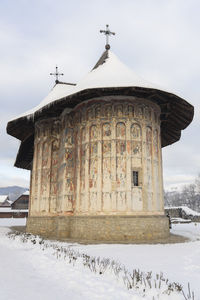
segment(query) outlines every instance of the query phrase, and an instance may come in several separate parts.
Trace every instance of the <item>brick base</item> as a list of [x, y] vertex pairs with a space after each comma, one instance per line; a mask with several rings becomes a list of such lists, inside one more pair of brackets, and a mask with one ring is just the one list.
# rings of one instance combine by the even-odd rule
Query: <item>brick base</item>
[[26, 231], [31, 233], [40, 235], [49, 238], [58, 238], [56, 239], [68, 238], [77, 240], [112, 241], [123, 241], [146, 240], [150, 240], [163, 239], [169, 237], [169, 220], [164, 216], [93, 216], [58, 216], [56, 217], [29, 217], [27, 220], [27, 226]]

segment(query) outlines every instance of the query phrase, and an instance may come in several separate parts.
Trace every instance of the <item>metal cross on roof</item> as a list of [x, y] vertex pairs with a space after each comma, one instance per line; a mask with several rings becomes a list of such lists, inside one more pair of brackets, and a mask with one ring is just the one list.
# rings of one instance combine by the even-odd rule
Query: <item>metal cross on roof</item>
[[109, 40], [109, 36], [111, 35], [115, 35], [115, 33], [110, 31], [109, 26], [110, 25], [106, 25], [106, 30], [100, 30], [100, 33], [104, 33], [106, 36], [106, 47], [105, 45], [106, 50], [109, 50], [110, 49]]
[[56, 77], [55, 83], [58, 83], [59, 82], [58, 78], [59, 76], [63, 76], [64, 74], [63, 73], [59, 73], [58, 70], [58, 68], [56, 64], [56, 69], [55, 73], [50, 73], [50, 75], [52, 75]]

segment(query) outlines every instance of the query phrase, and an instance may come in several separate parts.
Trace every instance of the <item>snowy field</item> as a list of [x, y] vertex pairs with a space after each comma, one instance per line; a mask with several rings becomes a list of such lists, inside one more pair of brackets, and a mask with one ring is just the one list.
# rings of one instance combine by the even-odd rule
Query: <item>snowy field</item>
[[[144, 298], [135, 294], [133, 290], [127, 290], [121, 281], [116, 279], [113, 275], [106, 273], [102, 275], [98, 275], [85, 268], [79, 262], [74, 265], [68, 263], [64, 260], [53, 255], [53, 250], [48, 248], [44, 249], [38, 244], [28, 243], [22, 243], [18, 237], [13, 240], [8, 238], [6, 234], [10, 231], [9, 226], [17, 226], [25, 224], [25, 219], [0, 219], [0, 268], [1, 272], [0, 281], [0, 300], [52, 300], [59, 299], [89, 300], [97, 299], [110, 300], [120, 300], [127, 299], [140, 300], [145, 299], [152, 300], [154, 296], [150, 293]], [[130, 271], [137, 268], [144, 272], [151, 271], [155, 274], [163, 272], [165, 278], [172, 282], [178, 282], [183, 285], [186, 291], [188, 281], [195, 294], [195, 300], [200, 300], [200, 224], [173, 224], [172, 233], [182, 235], [190, 238], [191, 242], [176, 244], [139, 245], [123, 244], [117, 245], [113, 244], [85, 245], [61, 243], [56, 243], [62, 246], [69, 246], [76, 251], [97, 257], [99, 256], [113, 259], [124, 265]], [[182, 295], [167, 296], [166, 294], [159, 297], [160, 300], [173, 299], [171, 300], [185, 299]]]

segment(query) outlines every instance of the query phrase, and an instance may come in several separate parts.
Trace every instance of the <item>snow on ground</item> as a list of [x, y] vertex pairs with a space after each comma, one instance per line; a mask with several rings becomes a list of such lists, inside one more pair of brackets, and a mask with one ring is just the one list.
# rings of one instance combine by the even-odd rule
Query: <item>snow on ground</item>
[[[122, 283], [118, 282], [113, 277], [106, 275], [98, 276], [77, 264], [73, 267], [62, 260], [58, 260], [49, 249], [42, 250], [36, 245], [28, 243], [24, 244], [16, 240], [10, 240], [6, 235], [10, 228], [0, 227], [0, 268], [3, 272], [0, 277], [0, 299], [5, 300], [23, 300], [27, 299], [32, 300], [56, 300], [54, 299], [91, 300], [95, 299], [116, 300], [131, 299], [136, 300], [145, 299], [138, 296], [134, 296], [131, 290], [126, 290]], [[200, 224], [189, 223], [191, 224], [174, 224], [172, 230], [173, 233], [179, 234], [190, 238], [192, 241], [186, 243], [174, 244], [158, 245], [108, 244], [84, 245], [74, 244], [70, 244], [71, 247], [81, 252], [94, 256], [108, 257], [116, 260], [122, 263], [130, 270], [138, 268], [142, 271], [152, 271], [156, 273], [162, 271], [169, 280], [178, 282], [187, 286], [187, 282], [190, 282], [191, 288], [195, 293], [195, 300], [200, 300], [200, 291], [199, 287], [200, 277]], [[24, 220], [16, 219], [1, 219], [0, 226], [11, 226], [24, 224]], [[164, 296], [164, 298], [160, 297], [160, 299], [184, 299], [183, 296], [179, 297], [170, 297]], [[69, 246], [67, 243], [59, 243], [62, 244]], [[19, 222], [14, 225], [14, 221]]]
[[121, 300], [122, 299], [128, 299], [141, 300], [137, 297], [133, 297], [131, 292], [127, 291], [123, 286], [114, 281], [109, 278], [97, 276], [89, 271], [84, 270], [80, 267], [69, 265], [62, 261], [60, 261], [47, 250], [43, 251], [34, 245], [20, 243], [14, 240], [12, 241], [5, 236], [9, 229], [0, 226], [0, 267], [1, 271], [0, 282], [0, 299], [3, 300], [43, 300], [68, 299], [72, 300], [113, 299]]
[[184, 224], [173, 224], [171, 231], [172, 234], [177, 234], [185, 237], [190, 239], [192, 241], [200, 241], [200, 223], [191, 223], [187, 224], [188, 223]]
[[26, 224], [26, 218], [0, 218], [0, 226], [25, 226]]
[[193, 241], [185, 243], [148, 245], [131, 245], [133, 244], [125, 245], [124, 244], [118, 245], [115, 244], [109, 245], [102, 244], [98, 245], [80, 245], [76, 247], [80, 250], [94, 256], [103, 256], [112, 258], [121, 262], [130, 270], [134, 268], [138, 268], [143, 271], [152, 271], [156, 273], [164, 272], [164, 277], [167, 277], [171, 281], [180, 282], [186, 289], [188, 282], [189, 282], [199, 300], [200, 300], [200, 290], [199, 286], [200, 280], [200, 223], [191, 223], [189, 224], [174, 224], [173, 223], [171, 233], [181, 235], [189, 238]]

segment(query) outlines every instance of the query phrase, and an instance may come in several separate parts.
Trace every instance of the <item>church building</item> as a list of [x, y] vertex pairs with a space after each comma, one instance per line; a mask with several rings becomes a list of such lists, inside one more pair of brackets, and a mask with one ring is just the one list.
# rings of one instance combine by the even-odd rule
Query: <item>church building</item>
[[[193, 118], [193, 106], [180, 97], [146, 81], [137, 76], [133, 71], [123, 64], [111, 50], [107, 41], [106, 49], [92, 70], [78, 84], [73, 84], [61, 82], [57, 79], [55, 85], [49, 94], [38, 106], [8, 123], [7, 128], [8, 133], [21, 141], [15, 164], [16, 167], [31, 170], [29, 213], [27, 221], [27, 232], [54, 238], [67, 238], [87, 240], [110, 241], [125, 241], [158, 239], [167, 238], [169, 234], [169, 220], [164, 214], [162, 162], [162, 148], [172, 144], [180, 139], [181, 131], [189, 125]], [[107, 26], [106, 37], [111, 34]], [[60, 75], [56, 70], [56, 76]]]

